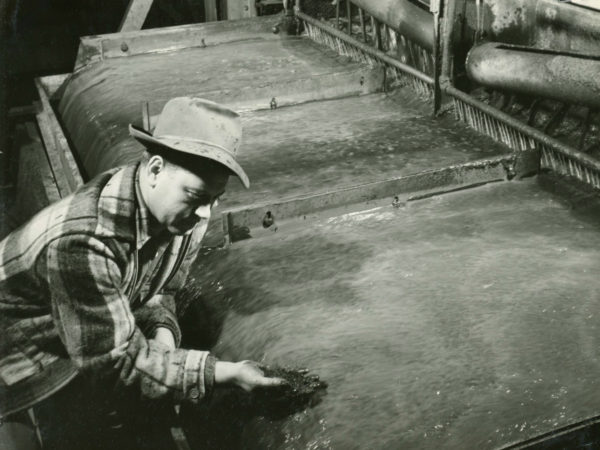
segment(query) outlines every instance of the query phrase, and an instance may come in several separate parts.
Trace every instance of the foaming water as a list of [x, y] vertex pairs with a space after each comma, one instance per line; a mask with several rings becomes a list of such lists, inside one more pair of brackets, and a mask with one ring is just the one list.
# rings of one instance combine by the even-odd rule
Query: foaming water
[[596, 379], [600, 372], [598, 314], [600, 300], [596, 269], [600, 260], [599, 208], [572, 209], [558, 197], [531, 181], [491, 186], [408, 204], [405, 208], [384, 207], [312, 222], [287, 234], [285, 226], [268, 238], [250, 240], [200, 257], [193, 277], [202, 281], [206, 304], [224, 310], [221, 334], [214, 351], [225, 360], [253, 359], [270, 363], [308, 367], [329, 383], [328, 393], [319, 405], [280, 422], [253, 419], [241, 431], [244, 448], [432, 448], [496, 448], [599, 413], [600, 401]]
[[[236, 180], [231, 182], [221, 204], [230, 207], [326, 191], [414, 173], [505, 153], [507, 148], [448, 117], [432, 119], [428, 107], [407, 88], [391, 93], [349, 97], [303, 103], [292, 107], [269, 108], [270, 95], [261, 101], [266, 109], [242, 112], [244, 135], [239, 161], [251, 179], [252, 189], [247, 191]], [[328, 98], [327, 88], [319, 85], [320, 76], [356, 72], [361, 66], [307, 39], [262, 40], [258, 39], [205, 48], [191, 48], [172, 52], [108, 59], [91, 65], [73, 74], [67, 82], [57, 110], [86, 180], [110, 168], [138, 160], [144, 147], [128, 135], [129, 123], [142, 125], [142, 106], [148, 101], [151, 115], [158, 115], [169, 98], [187, 95], [205, 98], [225, 104], [239, 111], [240, 104], [265, 95], [263, 88], [272, 84], [272, 95], [278, 97], [286, 81], [311, 80], [306, 93], [315, 98]]]

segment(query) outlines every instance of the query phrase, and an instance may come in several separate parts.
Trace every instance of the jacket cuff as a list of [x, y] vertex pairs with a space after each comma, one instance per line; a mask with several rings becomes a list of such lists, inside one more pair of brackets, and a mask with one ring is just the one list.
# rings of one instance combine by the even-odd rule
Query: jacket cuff
[[204, 370], [204, 376], [205, 394], [208, 399], [211, 396], [214, 389], [215, 381], [215, 369], [217, 358], [209, 354], [206, 359]]
[[212, 392], [214, 384], [214, 372], [215, 358], [209, 354], [209, 352], [193, 350], [189, 349], [184, 363], [183, 386], [183, 400], [194, 404], [198, 404], [208, 395]]

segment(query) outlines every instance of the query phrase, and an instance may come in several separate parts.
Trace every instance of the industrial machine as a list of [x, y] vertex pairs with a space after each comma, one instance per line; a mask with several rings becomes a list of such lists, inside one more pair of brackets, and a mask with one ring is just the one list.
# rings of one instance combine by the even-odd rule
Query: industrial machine
[[[137, 159], [143, 149], [126, 134], [130, 122], [151, 129], [166, 100], [181, 95], [194, 95], [227, 104], [241, 113], [245, 132], [241, 161], [254, 185], [248, 193], [232, 185], [211, 226], [205, 245], [238, 254], [269, 248], [278, 251], [277, 239], [291, 239], [303, 227], [326, 228], [338, 220], [388, 220], [390, 215], [378, 216], [395, 195], [402, 206], [430, 198], [449, 198], [450, 192], [469, 189], [464, 200], [478, 205], [476, 188], [486, 184], [493, 190], [533, 175], [523, 186], [539, 185], [540, 202], [583, 198], [595, 206], [600, 182], [600, 24], [600, 9], [595, 1], [523, 0], [336, 0], [295, 1], [281, 14], [218, 22], [82, 37], [72, 73], [39, 78], [35, 117], [21, 118], [14, 129], [13, 164], [19, 168], [13, 223], [21, 223], [45, 205], [66, 196], [97, 173]], [[522, 420], [515, 406], [522, 402], [491, 394], [496, 388], [510, 391], [505, 381], [482, 388], [477, 380], [448, 378], [444, 408], [450, 412], [446, 423], [427, 423], [428, 407], [413, 406], [419, 424], [392, 430], [381, 442], [381, 448], [440, 448], [440, 442], [468, 443], [486, 448], [551, 448], [579, 440], [596, 444], [600, 407], [591, 370], [600, 364], [595, 351], [587, 351], [588, 361], [570, 359], [547, 348], [543, 368], [528, 364], [527, 345], [521, 360], [506, 356], [506, 363], [488, 369], [546, 371], [521, 382], [532, 406]], [[565, 357], [582, 376], [559, 380], [547, 391], [533, 389], [559, 369]], [[556, 212], [577, 215], [573, 226], [584, 228], [595, 221], [594, 207], [582, 214], [575, 205]], [[594, 326], [579, 328], [573, 321], [571, 333], [583, 333], [581, 340], [591, 345], [599, 336]], [[472, 390], [477, 414], [467, 404], [453, 409], [457, 394]], [[267, 211], [279, 224], [277, 233], [262, 226]], [[468, 343], [492, 308], [465, 332]], [[498, 345], [511, 355], [511, 341], [498, 331]], [[326, 448], [327, 436], [321, 434], [312, 448]], [[551, 336], [555, 326], [549, 321], [540, 336]], [[264, 441], [252, 444], [248, 433], [244, 446], [260, 448]], [[338, 414], [333, 406], [327, 406], [323, 418]], [[332, 436], [332, 448], [347, 441]], [[569, 415], [563, 414], [561, 398], [569, 405]], [[495, 404], [486, 409], [480, 405], [491, 399]], [[421, 330], [424, 341], [434, 331]], [[527, 232], [535, 233], [536, 225], [528, 224]], [[363, 212], [376, 208], [375, 217]], [[534, 344], [530, 352], [543, 351]], [[517, 319], [506, 312], [506, 321]], [[514, 309], [516, 315], [531, 312]], [[417, 355], [419, 365], [427, 357]], [[398, 420], [390, 413], [390, 425]], [[523, 339], [536, 339], [524, 332]]]

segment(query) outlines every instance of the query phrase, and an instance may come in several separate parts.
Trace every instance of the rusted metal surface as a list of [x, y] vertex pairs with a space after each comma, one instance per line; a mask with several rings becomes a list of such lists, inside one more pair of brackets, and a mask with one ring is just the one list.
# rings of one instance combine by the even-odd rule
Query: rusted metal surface
[[597, 48], [600, 37], [600, 11], [567, 2], [563, 2], [556, 0], [483, 0], [481, 11], [476, 11], [474, 7], [470, 7], [471, 12], [467, 25], [476, 30], [478, 22], [486, 39], [491, 40], [522, 45], [527, 45], [558, 50], [585, 52], [594, 52]]
[[465, 7], [466, 0], [457, 0], [451, 1], [445, 0], [443, 7], [443, 22], [441, 38], [442, 54], [441, 60], [442, 64], [440, 77], [442, 83], [450, 83], [454, 78], [456, 49], [460, 35], [460, 27], [462, 19], [461, 14]]
[[352, 2], [374, 17], [407, 37], [429, 51], [433, 51], [433, 17], [431, 13], [425, 9], [421, 8], [406, 0], [380, 0], [376, 1], [368, 0], [354, 0]]
[[495, 89], [542, 97], [575, 104], [580, 104], [600, 108], [600, 56], [577, 54], [496, 43], [486, 43], [472, 48], [466, 61], [467, 73], [471, 79], [481, 85]]
[[[536, 34], [535, 40], [538, 47], [595, 54], [598, 55], [598, 49], [600, 45], [600, 11], [586, 8], [580, 6], [552, 0], [538, 0], [535, 11], [536, 21], [534, 29]], [[600, 2], [596, 2], [599, 7]]]
[[472, 6], [467, 6], [471, 13], [467, 16], [468, 26], [476, 30], [481, 38], [482, 36], [489, 40], [493, 40], [510, 43], [526, 45], [531, 45], [532, 41], [535, 23], [535, 6], [538, 0], [482, 0], [480, 9], [473, 8]]

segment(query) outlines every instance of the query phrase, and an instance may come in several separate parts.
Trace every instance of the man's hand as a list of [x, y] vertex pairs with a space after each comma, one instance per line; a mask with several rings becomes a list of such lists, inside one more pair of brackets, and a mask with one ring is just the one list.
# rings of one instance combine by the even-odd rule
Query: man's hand
[[161, 327], [157, 327], [156, 331], [153, 339], [165, 345], [171, 349], [175, 349], [176, 347], [175, 340], [173, 335], [171, 331], [167, 328]]
[[237, 363], [217, 361], [215, 368], [215, 383], [220, 384], [227, 383], [236, 385], [248, 392], [252, 391], [255, 387], [271, 387], [280, 386], [287, 383], [281, 378], [273, 378], [265, 377], [264, 373], [256, 362], [245, 360]]

